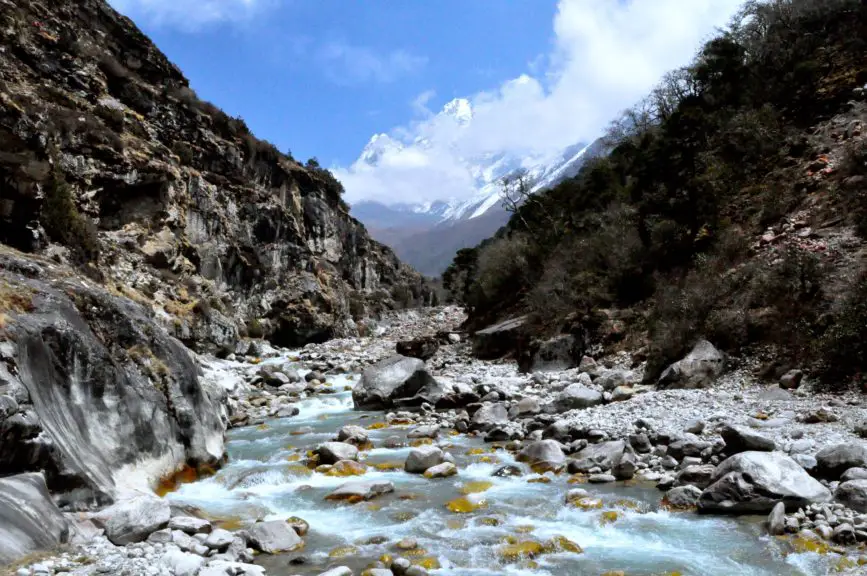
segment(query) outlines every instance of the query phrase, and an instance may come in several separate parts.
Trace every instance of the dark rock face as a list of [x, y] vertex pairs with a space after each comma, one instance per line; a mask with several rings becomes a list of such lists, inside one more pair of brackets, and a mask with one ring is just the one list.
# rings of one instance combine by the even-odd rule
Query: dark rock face
[[531, 353], [522, 358], [520, 369], [525, 372], [550, 371], [566, 370], [577, 366], [585, 352], [583, 345], [574, 335], [566, 334], [539, 343], [537, 348]]
[[526, 319], [522, 317], [509, 320], [476, 332], [472, 337], [472, 349], [475, 356], [481, 359], [498, 359], [514, 351], [518, 348], [521, 339], [522, 329]]
[[412, 340], [401, 341], [397, 343], [396, 348], [397, 353], [401, 355], [426, 361], [435, 355], [439, 347], [439, 341], [435, 336], [419, 338]]
[[[209, 387], [199, 380], [195, 363], [187, 350], [155, 323], [149, 310], [127, 299], [115, 296], [93, 283], [79, 278], [66, 279], [67, 269], [56, 273], [0, 251], [0, 283], [28, 300], [30, 309], [9, 319], [5, 329], [11, 340], [0, 345], [0, 383], [25, 393], [16, 413], [0, 421], [0, 469], [9, 474], [43, 470], [50, 490], [72, 494], [70, 504], [111, 501], [118, 483], [133, 475], [130, 470], [140, 468], [151, 481], [182, 466], [217, 466], [224, 456], [223, 437], [226, 426], [223, 390]], [[31, 278], [22, 277], [20, 270], [26, 269]]]
[[371, 239], [340, 197], [341, 186], [328, 172], [314, 165], [305, 167], [250, 134], [245, 124], [196, 97], [182, 73], [127, 19], [112, 10], [104, 0], [58, 0], [45, 3], [26, 1], [0, 3], [0, 45], [6, 47], [0, 66], [3, 81], [0, 132], [0, 241], [26, 252], [43, 251], [49, 240], [63, 240], [46, 217], [44, 194], [60, 176], [68, 185], [73, 211], [92, 223], [93, 234], [76, 233], [91, 239], [83, 256], [81, 244], [54, 253], [61, 260], [89, 259], [96, 267], [92, 272], [165, 313], [161, 321], [169, 333], [193, 349], [213, 352], [230, 349], [243, 331], [292, 347], [359, 332], [357, 322], [394, 307], [429, 302], [432, 294], [420, 275], [400, 263], [392, 251]]
[[70, 534], [69, 523], [51, 499], [46, 486], [44, 477], [40, 474], [30, 473], [0, 479], [0, 566], [13, 562], [26, 555], [39, 550], [50, 548], [67, 542]]

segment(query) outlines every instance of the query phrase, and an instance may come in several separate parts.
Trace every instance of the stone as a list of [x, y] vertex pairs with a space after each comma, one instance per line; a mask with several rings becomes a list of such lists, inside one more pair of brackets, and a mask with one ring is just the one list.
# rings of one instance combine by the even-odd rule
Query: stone
[[630, 434], [628, 438], [630, 444], [635, 451], [641, 454], [645, 454], [650, 453], [653, 447], [646, 433], [641, 432], [641, 433]]
[[338, 566], [340, 567], [335, 567], [328, 570], [319, 574], [318, 576], [353, 576], [353, 571], [349, 567], [343, 566]]
[[443, 397], [444, 391], [442, 387], [427, 370], [422, 360], [396, 355], [367, 368], [363, 371], [361, 379], [354, 387], [352, 393], [354, 405], [358, 409], [372, 410], [387, 409], [396, 405], [419, 406], [424, 402], [435, 404]]
[[293, 516], [286, 519], [287, 524], [294, 529], [298, 535], [303, 537], [309, 530], [309, 523], [301, 518]]
[[100, 520], [105, 519], [104, 527], [107, 538], [116, 545], [124, 545], [144, 541], [151, 533], [168, 526], [171, 514], [170, 507], [164, 500], [155, 497], [139, 496], [128, 500], [124, 500], [100, 512], [98, 516]]
[[666, 506], [673, 509], [685, 510], [696, 507], [702, 492], [701, 488], [691, 485], [687, 485], [671, 488], [666, 494], [663, 501]]
[[685, 389], [708, 388], [721, 375], [724, 369], [724, 356], [709, 342], [705, 340], [700, 340], [687, 356], [671, 365], [663, 371], [657, 382], [658, 389]]
[[582, 354], [582, 347], [574, 336], [566, 334], [555, 337], [540, 343], [536, 351], [532, 356], [528, 366], [522, 361], [520, 367], [523, 372], [557, 372], [572, 368], [577, 365]]
[[559, 470], [564, 466], [566, 458], [559, 443], [554, 440], [548, 439], [534, 442], [526, 446], [520, 451], [516, 457], [516, 461], [528, 463], [535, 472], [543, 472], [551, 470]]
[[838, 486], [835, 492], [835, 500], [849, 508], [858, 512], [867, 513], [867, 479], [856, 479], [843, 482]]
[[857, 540], [855, 531], [852, 525], [844, 522], [833, 528], [832, 537], [833, 540], [842, 544], [854, 544]]
[[603, 395], [599, 392], [583, 386], [579, 384], [572, 384], [560, 393], [555, 400], [554, 405], [557, 411], [563, 412], [575, 409], [582, 409], [603, 404], [604, 402]]
[[202, 519], [188, 516], [175, 516], [170, 519], [168, 526], [169, 529], [174, 530], [180, 530], [190, 535], [198, 533], [210, 533], [213, 529], [210, 521]]
[[204, 543], [207, 548], [215, 550], [222, 550], [228, 547], [232, 542], [235, 536], [230, 532], [223, 529], [214, 529], [208, 536]]
[[398, 341], [396, 345], [396, 350], [397, 354], [407, 357], [414, 358], [426, 361], [433, 357], [439, 349], [439, 342], [435, 336], [427, 336], [409, 340]]
[[272, 554], [297, 550], [303, 546], [303, 541], [289, 524], [280, 520], [257, 522], [247, 530], [247, 536], [248, 544], [255, 549], [265, 553]]
[[840, 478], [840, 482], [846, 482], [852, 480], [862, 480], [867, 479], [867, 468], [851, 468], [845, 471]]
[[767, 519], [768, 533], [773, 536], [778, 536], [784, 534], [786, 531], [786, 508], [784, 502], [778, 502], [772, 509]]
[[435, 446], [420, 446], [411, 450], [405, 462], [404, 470], [409, 473], [414, 473], [423, 474], [426, 470], [443, 462], [443, 453], [441, 449]]
[[573, 460], [569, 462], [568, 467], [570, 473], [583, 472], [587, 472], [597, 466], [603, 470], [610, 470], [619, 464], [625, 453], [631, 450], [623, 440], [616, 440], [590, 445], [579, 452], [575, 455]]
[[780, 379], [779, 384], [781, 388], [788, 390], [797, 389], [800, 385], [803, 378], [803, 372], [800, 370], [794, 369], [785, 373]]
[[483, 360], [492, 360], [500, 358], [515, 350], [521, 337], [522, 330], [526, 321], [526, 316], [507, 320], [498, 324], [490, 326], [473, 334], [472, 339], [472, 351], [474, 356]]
[[676, 459], [681, 460], [686, 456], [700, 457], [704, 451], [712, 446], [711, 442], [704, 441], [693, 434], [688, 433], [673, 439], [668, 444], [667, 454]]
[[615, 476], [608, 474], [591, 474], [588, 478], [588, 482], [592, 484], [610, 483], [616, 481]]
[[18, 402], [12, 397], [8, 395], [0, 395], [0, 423], [18, 412], [19, 408]]
[[160, 560], [160, 563], [168, 569], [176, 576], [197, 576], [205, 563], [205, 559], [198, 555], [185, 552], [173, 548], [165, 553]]
[[636, 393], [634, 389], [630, 387], [626, 386], [618, 386], [612, 391], [611, 396], [611, 401], [614, 402], [626, 401], [631, 399]]
[[725, 453], [731, 455], [743, 452], [752, 451], [773, 451], [777, 448], [774, 441], [746, 427], [737, 425], [726, 425], [720, 430], [720, 434], [725, 442]]
[[438, 436], [440, 427], [437, 423], [432, 425], [424, 425], [413, 428], [406, 436], [411, 439], [424, 438], [435, 438]]
[[849, 442], [826, 447], [819, 451], [815, 456], [817, 461], [816, 472], [818, 477], [830, 480], [835, 480], [840, 478], [844, 472], [851, 468], [867, 468], [867, 446], [859, 442]]
[[50, 549], [68, 542], [70, 537], [70, 524], [55, 504], [49, 493], [42, 473], [27, 473], [0, 479], [0, 566], [14, 562], [27, 555], [42, 550]]
[[198, 576], [265, 576], [265, 569], [256, 565], [238, 562], [219, 560], [212, 560], [199, 572]]
[[431, 467], [424, 471], [424, 476], [429, 479], [444, 478], [456, 475], [458, 471], [456, 465], [450, 462], [445, 462]]
[[801, 421], [808, 424], [829, 423], [838, 421], [839, 417], [828, 407], [821, 407], [816, 409], [808, 411], [800, 417]]
[[706, 426], [705, 422], [701, 420], [695, 420], [691, 422], [684, 428], [684, 432], [696, 435], [700, 435], [703, 433]]
[[320, 445], [317, 450], [321, 464], [334, 464], [342, 460], [357, 460], [358, 456], [358, 451], [357, 447], [351, 444], [343, 442], [327, 442]]
[[832, 498], [829, 490], [808, 474], [791, 457], [779, 452], [742, 452], [723, 461], [716, 469], [711, 483], [703, 492], [699, 502], [699, 511], [706, 512], [742, 514], [767, 513], [779, 502], [783, 502], [789, 512], [810, 504], [827, 502]]
[[617, 369], [607, 371], [596, 379], [595, 384], [601, 387], [606, 391], [612, 391], [618, 387], [623, 386], [627, 386], [630, 374], [630, 373], [624, 370], [615, 370]]
[[386, 481], [354, 481], [343, 484], [326, 496], [326, 500], [334, 500], [338, 501], [342, 500], [353, 501], [370, 500], [377, 497], [394, 491], [394, 486], [392, 482]]
[[367, 430], [357, 425], [347, 425], [340, 428], [336, 438], [337, 442], [348, 443], [357, 446], [367, 444], [369, 441], [369, 435]]
[[497, 477], [519, 477], [523, 475], [523, 472], [520, 467], [512, 465], [504, 465], [497, 469], [492, 473], [492, 476]]
[[633, 478], [637, 469], [637, 459], [634, 453], [631, 449], [626, 449], [619, 461], [613, 466], [612, 471], [613, 476], [619, 480], [629, 480]]
[[675, 481], [678, 486], [689, 485], [693, 485], [700, 489], [706, 488], [711, 482], [716, 468], [712, 465], [692, 465], [685, 468], [678, 473]]
[[811, 473], [814, 472], [817, 465], [817, 461], [815, 457], [807, 454], [792, 454], [791, 456], [793, 460], [799, 464], [803, 469]]
[[522, 399], [512, 405], [509, 410], [508, 413], [510, 419], [532, 416], [539, 414], [541, 411], [541, 407], [538, 398], [530, 396]]
[[475, 430], [485, 431], [497, 425], [505, 424], [509, 421], [508, 416], [508, 411], [502, 403], [486, 403], [481, 406], [473, 415], [470, 422], [470, 429]]

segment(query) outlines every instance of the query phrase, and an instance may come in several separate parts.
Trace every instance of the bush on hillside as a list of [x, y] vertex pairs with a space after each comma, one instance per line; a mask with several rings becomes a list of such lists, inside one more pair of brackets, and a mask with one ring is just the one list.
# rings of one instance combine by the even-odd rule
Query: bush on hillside
[[54, 171], [44, 187], [44, 196], [41, 209], [41, 224], [51, 239], [68, 247], [71, 251], [78, 263], [84, 264], [98, 259], [100, 247], [96, 227], [91, 220], [80, 214], [75, 204], [72, 189], [59, 172]]

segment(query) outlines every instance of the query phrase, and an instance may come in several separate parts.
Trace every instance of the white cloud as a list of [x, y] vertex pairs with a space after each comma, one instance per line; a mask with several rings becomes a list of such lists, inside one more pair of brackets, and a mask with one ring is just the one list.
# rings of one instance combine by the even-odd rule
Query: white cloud
[[398, 49], [385, 54], [380, 54], [367, 47], [353, 45], [343, 42], [331, 42], [323, 47], [319, 53], [319, 58], [325, 65], [325, 72], [331, 80], [340, 84], [354, 84], [372, 81], [384, 83], [392, 82], [405, 75], [414, 73], [421, 69], [427, 62], [426, 58], [412, 54], [406, 50]]
[[373, 199], [390, 203], [466, 197], [473, 192], [473, 179], [460, 160], [487, 153], [503, 151], [519, 154], [544, 154], [581, 141], [588, 142], [599, 136], [610, 121], [649, 92], [667, 71], [688, 63], [702, 43], [718, 28], [725, 25], [744, 0], [560, 0], [553, 26], [555, 40], [553, 52], [533, 60], [527, 74], [506, 81], [494, 89], [471, 96], [474, 120], [465, 128], [447, 118], [424, 115], [429, 97], [411, 103], [419, 118], [405, 126], [394, 128], [390, 134], [404, 145], [382, 152], [378, 168], [372, 168], [360, 162], [336, 171], [346, 187], [348, 200]]
[[197, 29], [204, 25], [224, 21], [236, 21], [248, 18], [266, 5], [273, 4], [273, 0], [107, 0], [116, 10], [134, 19], [145, 19], [159, 25], [167, 25], [189, 30]]

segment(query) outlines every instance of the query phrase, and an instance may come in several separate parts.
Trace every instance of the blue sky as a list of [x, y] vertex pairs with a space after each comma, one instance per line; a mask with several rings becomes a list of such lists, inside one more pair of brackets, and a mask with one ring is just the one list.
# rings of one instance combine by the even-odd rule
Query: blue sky
[[[505, 154], [515, 158], [548, 157], [570, 145], [593, 142], [621, 112], [644, 98], [666, 72], [689, 63], [701, 44], [728, 22], [744, 0], [108, 0], [134, 20], [185, 73], [200, 96], [245, 119], [255, 133], [302, 160], [315, 156], [344, 182], [347, 201], [414, 202], [467, 198], [477, 192], [478, 159]], [[436, 112], [455, 97], [464, 98], [472, 113], [472, 122], [457, 122]], [[372, 135], [388, 134], [375, 166], [358, 157]]]
[[159, 2], [113, 0], [116, 7], [131, 17], [184, 72], [199, 95], [233, 114], [242, 116], [256, 134], [269, 140], [303, 160], [314, 155], [327, 165], [352, 163], [373, 134], [407, 122], [414, 114], [412, 102], [422, 93], [434, 91], [427, 105], [437, 108], [454, 97], [472, 94], [527, 70], [529, 62], [550, 49], [555, 0], [466, 1], [335, 0], [285, 1], [247, 11], [242, 6], [228, 7], [226, 16], [167, 12]]

